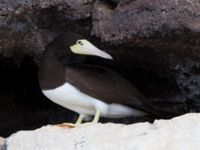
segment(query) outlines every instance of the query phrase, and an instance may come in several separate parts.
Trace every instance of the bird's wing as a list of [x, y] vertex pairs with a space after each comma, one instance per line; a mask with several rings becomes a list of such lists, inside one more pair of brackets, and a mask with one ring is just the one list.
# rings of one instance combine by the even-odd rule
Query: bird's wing
[[66, 81], [78, 88], [80, 91], [107, 103], [119, 103], [128, 106], [134, 107], [144, 111], [146, 110], [144, 104], [148, 104], [148, 100], [128, 81], [119, 75], [115, 72], [107, 68], [89, 65], [82, 65], [78, 66], [74, 66], [72, 67], [68, 66], [65, 71]]

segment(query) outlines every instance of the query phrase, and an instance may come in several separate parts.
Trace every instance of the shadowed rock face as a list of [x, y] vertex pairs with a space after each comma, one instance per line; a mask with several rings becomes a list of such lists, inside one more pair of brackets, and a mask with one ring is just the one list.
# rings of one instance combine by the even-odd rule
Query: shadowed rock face
[[[41, 1], [35, 0], [16, 0], [14, 1], [0, 0], [0, 52], [1, 56], [0, 63], [5, 65], [0, 66], [1, 71], [5, 70], [18, 68], [16, 64], [23, 60], [24, 57], [31, 56], [30, 62], [32, 58], [36, 62], [40, 57], [48, 43], [56, 36], [66, 30], [71, 30], [82, 34], [94, 42], [99, 47], [107, 50], [115, 58], [112, 63], [103, 62], [104, 65], [113, 69], [128, 79], [148, 97], [154, 105], [162, 109], [172, 112], [183, 113], [193, 111], [200, 111], [200, 40], [200, 2], [197, 0], [75, 0], [45, 0]], [[12, 89], [16, 98], [5, 96], [6, 91], [1, 89], [6, 88], [9, 92], [9, 87], [13, 87], [17, 81], [21, 81], [21, 78], [14, 73], [12, 78], [16, 80], [5, 79], [8, 77], [6, 73], [0, 76], [5, 78], [0, 80], [2, 87], [0, 85], [0, 96], [1, 102], [5, 107], [3, 115], [8, 114], [14, 109], [17, 112], [19, 106], [15, 104], [20, 102], [21, 96], [15, 94], [15, 88]], [[32, 86], [31, 90], [37, 89], [37, 85], [29, 83], [19, 88], [18, 92], [28, 88], [27, 87]], [[27, 64], [25, 60], [26, 67], [34, 70], [35, 66]], [[24, 98], [34, 100], [31, 96], [31, 91]], [[28, 76], [35, 79], [37, 68], [34, 76], [32, 72]], [[100, 60], [89, 60], [96, 63], [102, 63]], [[22, 68], [20, 74], [24, 74], [26, 70]], [[22, 102], [23, 108], [26, 108], [26, 102]], [[19, 125], [18, 129], [25, 127], [27, 125]], [[5, 61], [5, 57], [13, 57]], [[12, 122], [8, 121], [9, 129]], [[7, 74], [11, 74], [13, 72], [8, 70]], [[27, 106], [27, 111], [33, 106]], [[58, 111], [60, 109], [52, 108], [52, 110]], [[18, 115], [24, 115], [24, 113], [19, 112]], [[16, 119], [17, 125], [21, 122]], [[10, 85], [5, 85], [8, 80]], [[30, 115], [35, 111], [29, 111]], [[44, 117], [46, 112], [42, 112]], [[49, 123], [47, 118], [45, 123]], [[40, 125], [45, 122], [41, 121]], [[30, 81], [30, 78], [25, 81]], [[40, 94], [35, 94], [40, 97]], [[37, 127], [33, 125], [32, 128]]]

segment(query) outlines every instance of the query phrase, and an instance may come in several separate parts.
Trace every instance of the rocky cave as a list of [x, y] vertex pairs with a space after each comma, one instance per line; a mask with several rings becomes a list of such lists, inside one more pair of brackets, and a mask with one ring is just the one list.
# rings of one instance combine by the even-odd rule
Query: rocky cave
[[[114, 70], [133, 83], [151, 102], [155, 107], [172, 114], [170, 117], [176, 116], [190, 112], [200, 112], [200, 48], [199, 36], [200, 26], [199, 22], [200, 2], [193, 0], [134, 0], [81, 0], [77, 1], [71, 0], [45, 0], [41, 1], [33, 0], [19, 0], [11, 1], [1, 0], [0, 3], [0, 124], [0, 135], [6, 137], [19, 130], [30, 129], [35, 129], [48, 124], [57, 124], [65, 122], [74, 122], [78, 115], [55, 104], [43, 96], [40, 90], [37, 77], [37, 64], [40, 57], [48, 43], [61, 33], [68, 30], [79, 33], [85, 36], [101, 48], [106, 50], [114, 57], [114, 61], [103, 61], [100, 59], [93, 59], [87, 60], [93, 63], [101, 64]], [[115, 122], [128, 124], [131, 123], [145, 121], [154, 121], [150, 118], [134, 118], [113, 119], [102, 118], [100, 122]]]

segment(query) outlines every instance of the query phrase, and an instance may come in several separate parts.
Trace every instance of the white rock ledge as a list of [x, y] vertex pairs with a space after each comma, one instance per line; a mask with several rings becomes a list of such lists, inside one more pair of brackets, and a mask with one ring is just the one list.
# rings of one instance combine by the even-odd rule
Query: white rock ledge
[[0, 150], [4, 150], [5, 148], [5, 139], [1, 137], [0, 138]]
[[169, 120], [156, 120], [153, 124], [147, 123], [139, 123], [130, 125], [114, 124], [110, 123], [104, 124], [92, 124], [83, 125], [79, 127], [75, 128], [62, 127], [56, 126], [46, 126], [36, 130], [32, 131], [20, 131], [14, 134], [7, 139], [7, 149], [10, 150], [200, 150], [200, 114], [188, 114]]

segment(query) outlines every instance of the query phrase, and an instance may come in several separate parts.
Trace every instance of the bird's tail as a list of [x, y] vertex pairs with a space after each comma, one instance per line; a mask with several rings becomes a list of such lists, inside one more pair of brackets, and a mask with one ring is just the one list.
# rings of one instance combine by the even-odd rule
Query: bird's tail
[[156, 106], [155, 106], [152, 104], [143, 104], [145, 105], [144, 110], [145, 111], [149, 114], [147, 115], [151, 117], [151, 118], [158, 119], [170, 119], [176, 116], [181, 115], [181, 114], [176, 112], [172, 112], [162, 109], [164, 108], [160, 108]]

